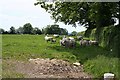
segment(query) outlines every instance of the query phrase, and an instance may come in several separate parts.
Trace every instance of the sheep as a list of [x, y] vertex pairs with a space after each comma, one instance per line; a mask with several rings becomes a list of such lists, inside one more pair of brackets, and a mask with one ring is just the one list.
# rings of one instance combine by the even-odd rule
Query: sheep
[[63, 45], [62, 39], [61, 41], [60, 39], [60, 41], [60, 46], [64, 46], [66, 45]]
[[89, 44], [89, 40], [82, 40], [84, 39], [80, 40], [80, 45], [83, 46], [88, 46]]
[[76, 43], [75, 40], [69, 40], [69, 45], [70, 43], [69, 47], [75, 47]]
[[64, 37], [61, 41], [60, 39], [60, 46], [65, 46], [65, 41], [67, 41], [69, 39]]
[[65, 47], [71, 47], [72, 43], [73, 42], [69, 40], [71, 39], [67, 39], [63, 42], [65, 43]]
[[65, 34], [63, 37], [64, 38], [66, 38]]
[[69, 37], [70, 40], [74, 40], [74, 38], [73, 37]]
[[52, 41], [53, 37], [51, 37], [45, 36], [45, 39], [48, 43], [48, 41]]
[[83, 36], [77, 36], [77, 40], [82, 40], [83, 38]]
[[57, 34], [52, 35], [56, 38], [60, 36]]
[[98, 45], [98, 41], [94, 41], [90, 40], [89, 43], [91, 45], [99, 46]]
[[65, 46], [65, 44], [64, 40], [60, 40], [60, 46]]
[[70, 47], [75, 47], [76, 43], [74, 38], [73, 37], [69, 37], [69, 41]]
[[80, 40], [80, 45], [83, 46], [87, 46], [91, 45], [98, 46], [98, 41], [86, 40], [82, 40], [84, 39]]
[[51, 42], [56, 42], [56, 39], [52, 39]]
[[68, 38], [62, 38], [64, 39], [60, 40], [60, 45], [66, 47], [75, 47], [75, 40], [73, 38], [72, 40]]

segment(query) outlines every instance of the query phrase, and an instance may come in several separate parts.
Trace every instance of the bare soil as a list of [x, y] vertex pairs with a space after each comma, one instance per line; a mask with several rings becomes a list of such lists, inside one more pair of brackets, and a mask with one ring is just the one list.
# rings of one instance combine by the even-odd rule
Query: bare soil
[[49, 60], [51, 59], [42, 59], [36, 58], [38, 59], [31, 59], [27, 62], [19, 61], [14, 61], [13, 63], [13, 61], [11, 62], [15, 65], [14, 69], [15, 68], [14, 70], [17, 72], [24, 74], [25, 74], [25, 78], [91, 78], [92, 76], [84, 72], [83, 67], [82, 65], [78, 66], [76, 66], [72, 64], [69, 63], [69, 62], [61, 60], [53, 59]]

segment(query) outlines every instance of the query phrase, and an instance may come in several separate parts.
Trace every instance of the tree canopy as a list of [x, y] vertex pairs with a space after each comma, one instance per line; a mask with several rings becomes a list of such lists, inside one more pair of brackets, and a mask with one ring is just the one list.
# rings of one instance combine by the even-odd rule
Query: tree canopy
[[8, 33], [12, 34], [15, 34], [16, 32], [14, 27], [13, 26], [10, 28], [10, 32]]
[[35, 29], [34, 27], [32, 33], [35, 34], [42, 34], [42, 32], [39, 28], [35, 27]]
[[0, 34], [3, 34], [5, 32], [4, 29], [0, 28]]
[[30, 23], [26, 23], [23, 27], [23, 33], [26, 34], [32, 34], [33, 27], [32, 26]]
[[54, 34], [67, 35], [68, 33], [69, 32], [65, 29], [59, 27], [59, 25], [55, 24], [51, 25], [47, 25], [47, 27], [42, 29], [43, 33], [46, 34]]
[[36, 5], [40, 4], [42, 9], [43, 7], [47, 12], [51, 14], [52, 19], [54, 19], [56, 23], [57, 22], [64, 22], [66, 24], [70, 24], [76, 27], [76, 25], [77, 23], [81, 25], [85, 25], [85, 27], [90, 28], [96, 28], [96, 26], [98, 26], [102, 27], [107, 26], [113, 24], [114, 24], [114, 22], [112, 18], [115, 17], [113, 18], [118, 18], [119, 12], [119, 4], [114, 2], [114, 3], [107, 2], [101, 3], [102, 2], [96, 3], [97, 2], [92, 3], [88, 2], [64, 2], [56, 1], [52, 3], [45, 2], [41, 2], [41, 0], [36, 0], [38, 1], [34, 4]]
[[84, 32], [88, 34], [90, 34], [87, 32], [91, 32], [92, 29], [96, 28], [96, 40], [100, 41], [98, 40], [99, 38], [99, 33], [100, 33], [102, 29], [100, 28], [112, 25], [114, 25], [115, 21], [115, 18], [120, 19], [118, 18], [119, 16], [119, 3], [115, 2], [111, 3], [112, 2], [66, 2], [56, 1], [52, 3], [46, 2], [41, 2], [41, 0], [36, 0], [38, 1], [34, 4], [36, 5], [40, 5], [41, 7], [42, 8], [46, 10], [46, 12], [50, 13], [53, 20], [54, 18], [55, 22], [64, 22], [65, 24], [72, 25], [75, 27], [76, 27], [76, 24], [82, 25], [88, 29]]

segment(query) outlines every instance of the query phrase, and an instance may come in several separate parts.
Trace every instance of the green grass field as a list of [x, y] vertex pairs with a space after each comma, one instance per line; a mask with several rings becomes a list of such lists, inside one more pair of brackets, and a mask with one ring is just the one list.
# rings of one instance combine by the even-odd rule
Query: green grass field
[[[28, 59], [33, 58], [48, 58], [53, 59], [53, 58], [65, 60], [69, 61], [70, 63], [78, 61], [82, 64], [84, 65], [84, 67], [85, 71], [92, 74], [96, 77], [100, 77], [106, 72], [110, 72], [114, 73], [118, 78], [118, 58], [113, 55], [115, 54], [111, 54], [110, 51], [108, 51], [101, 47], [92, 46], [82, 47], [78, 44], [77, 43], [76, 48], [65, 48], [60, 46], [59, 43], [59, 38], [57, 38], [57, 42], [56, 43], [52, 43], [48, 42], [48, 44], [44, 39], [44, 35], [2, 35], [2, 48], [3, 68], [3, 77], [9, 77], [13, 74], [8, 71], [9, 67], [9, 66], [6, 65], [6, 60], [17, 60], [28, 61]], [[21, 77], [23, 77], [23, 75], [19, 73], [16, 73]], [[14, 74], [15, 74], [15, 72], [12, 73]], [[16, 75], [12, 76], [15, 77]]]

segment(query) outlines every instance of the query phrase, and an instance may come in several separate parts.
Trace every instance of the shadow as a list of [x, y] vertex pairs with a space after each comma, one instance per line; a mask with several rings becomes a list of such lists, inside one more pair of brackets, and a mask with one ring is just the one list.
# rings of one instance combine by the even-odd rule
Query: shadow
[[47, 46], [51, 49], [54, 49], [60, 52], [67, 52], [74, 55], [75, 56], [77, 60], [80, 60], [78, 61], [82, 64], [88, 60], [92, 59], [98, 56], [102, 55], [106, 57], [113, 58], [114, 56], [114, 58], [118, 56], [116, 55], [111, 52], [107, 50], [102, 47], [98, 46], [81, 46], [78, 44], [77, 43], [75, 48], [67, 48], [59, 45], [51, 46]]

